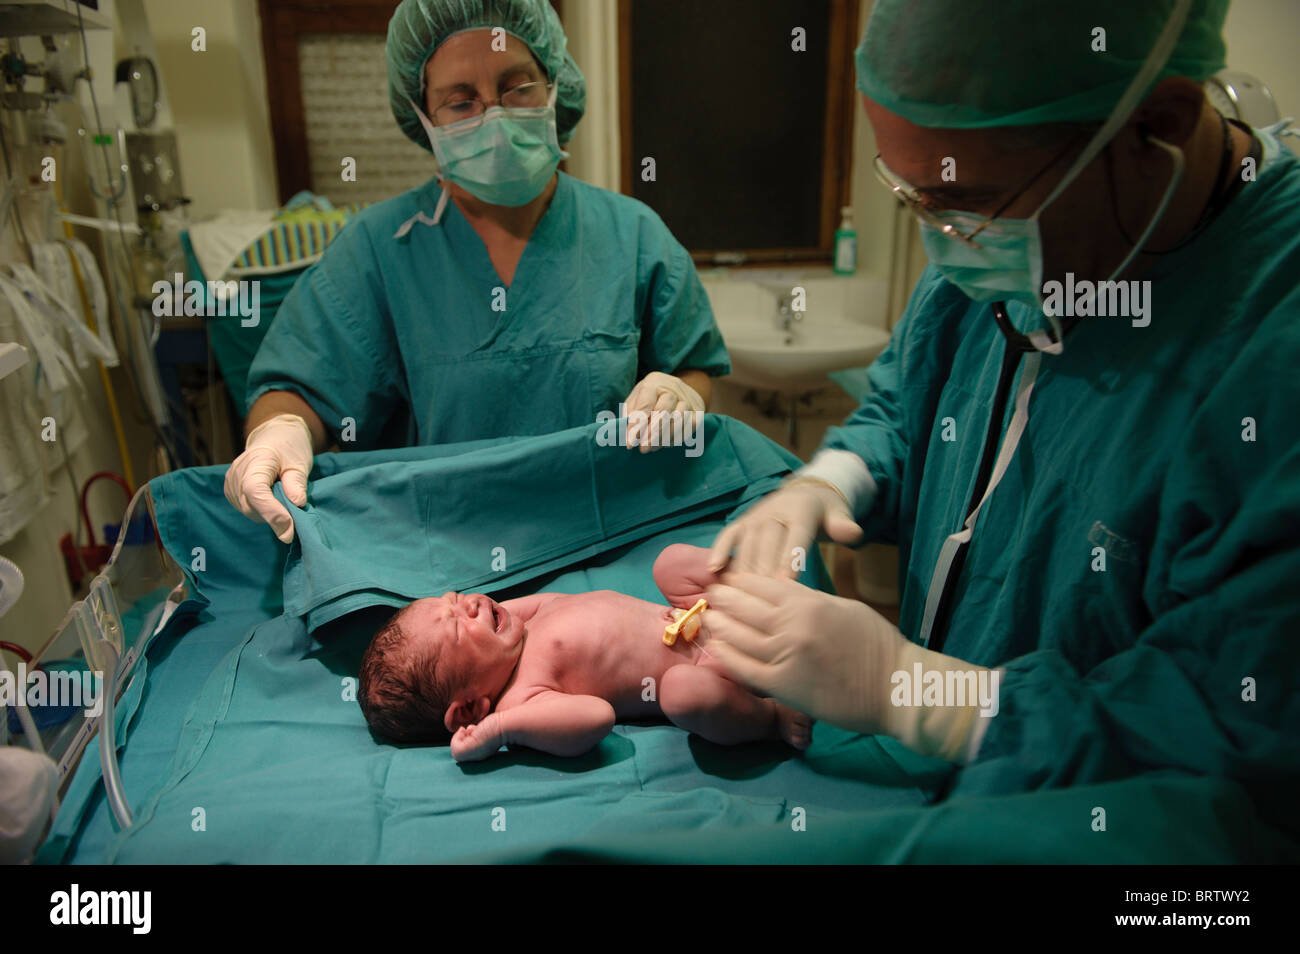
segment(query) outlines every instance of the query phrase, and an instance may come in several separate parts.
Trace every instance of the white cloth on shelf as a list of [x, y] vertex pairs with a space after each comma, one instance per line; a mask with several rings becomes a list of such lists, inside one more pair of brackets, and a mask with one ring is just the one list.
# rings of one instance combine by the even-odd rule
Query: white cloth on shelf
[[207, 281], [220, 280], [248, 246], [273, 226], [276, 210], [224, 210], [211, 220], [190, 226], [187, 231], [194, 254]]

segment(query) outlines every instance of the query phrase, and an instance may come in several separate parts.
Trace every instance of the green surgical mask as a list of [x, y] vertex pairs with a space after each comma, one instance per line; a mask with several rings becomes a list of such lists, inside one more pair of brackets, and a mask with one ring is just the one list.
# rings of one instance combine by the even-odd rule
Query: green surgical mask
[[[1039, 218], [1044, 210], [1078, 175], [1078, 169], [1071, 172], [1035, 212], [1027, 219], [1002, 218], [992, 219], [974, 213], [955, 211], [937, 211], [929, 214], [940, 223], [968, 235], [979, 230], [974, 239], [977, 248], [946, 235], [939, 225], [921, 221], [922, 242], [928, 256], [945, 278], [975, 301], [1017, 301], [1042, 309], [1043, 262]], [[1184, 158], [1181, 149], [1150, 136], [1148, 141], [1169, 153], [1174, 163], [1174, 172], [1158, 208], [1139, 239], [1109, 278], [1114, 279], [1128, 267], [1162, 217], [1181, 180]]]
[[481, 118], [435, 127], [417, 106], [416, 111], [424, 127], [444, 178], [459, 185], [476, 198], [493, 205], [516, 207], [525, 205], [540, 195], [554, 174], [561, 159], [568, 156], [558, 145], [554, 104], [558, 87], [553, 85], [548, 105], [544, 107], [505, 109], [499, 106], [490, 107]]

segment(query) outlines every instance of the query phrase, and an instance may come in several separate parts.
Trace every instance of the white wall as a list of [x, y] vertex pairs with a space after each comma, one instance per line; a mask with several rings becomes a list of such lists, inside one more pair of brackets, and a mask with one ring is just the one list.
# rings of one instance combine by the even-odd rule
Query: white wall
[[618, 191], [620, 178], [619, 75], [617, 27], [618, 17], [617, 5], [606, 0], [566, 0], [564, 11], [565, 29], [570, 51], [586, 78], [588, 101], [586, 111], [566, 149], [570, 154], [566, 170], [573, 176], [591, 184], [614, 191]]
[[[176, 129], [184, 186], [194, 203], [188, 208], [192, 220], [208, 217], [223, 209], [264, 209], [278, 206], [260, 23], [256, 0], [224, 0], [218, 4], [204, 0], [145, 0], [145, 6]], [[206, 30], [206, 52], [194, 52], [191, 47], [191, 30], [201, 26]]]
[[1300, 120], [1300, 68], [1296, 67], [1300, 48], [1300, 0], [1234, 0], [1229, 10], [1224, 31], [1228, 68], [1254, 75], [1271, 88], [1282, 116], [1293, 116]]

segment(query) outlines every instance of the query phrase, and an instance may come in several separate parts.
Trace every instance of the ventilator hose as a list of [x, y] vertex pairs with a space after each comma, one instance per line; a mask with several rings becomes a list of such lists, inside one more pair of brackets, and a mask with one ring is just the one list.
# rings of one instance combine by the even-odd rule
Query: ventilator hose
[[101, 648], [105, 657], [106, 669], [103, 687], [103, 707], [100, 719], [100, 756], [102, 773], [111, 810], [120, 827], [124, 829], [132, 825], [133, 817], [125, 794], [116, 752], [115, 704], [120, 666], [117, 650], [109, 641], [103, 641]]

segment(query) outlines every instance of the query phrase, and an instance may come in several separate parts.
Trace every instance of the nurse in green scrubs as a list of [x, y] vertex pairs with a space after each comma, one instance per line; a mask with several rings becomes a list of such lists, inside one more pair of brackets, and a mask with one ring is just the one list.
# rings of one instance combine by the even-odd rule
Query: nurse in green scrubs
[[547, 0], [516, 0], [486, 4], [469, 0], [404, 0], [390, 22], [386, 49], [391, 107], [404, 133], [436, 156], [439, 175], [422, 186], [366, 209], [343, 229], [285, 300], [249, 371], [248, 444], [226, 474], [226, 497], [250, 518], [268, 521], [282, 541], [293, 539], [292, 519], [270, 492], [277, 479], [292, 502], [303, 506], [313, 455], [336, 441], [346, 450], [539, 434], [592, 423], [600, 411], [704, 411], [714, 377], [730, 372], [726, 349], [691, 258], [652, 210], [633, 199], [581, 183], [556, 169], [585, 105], [585, 80], [570, 55], [559, 19]]

